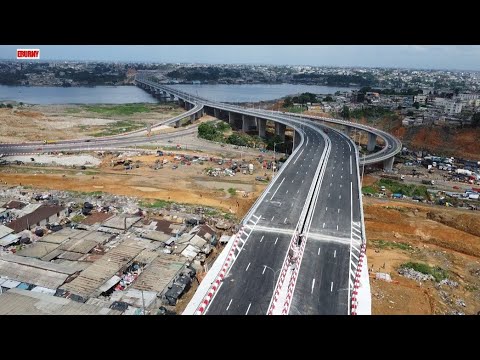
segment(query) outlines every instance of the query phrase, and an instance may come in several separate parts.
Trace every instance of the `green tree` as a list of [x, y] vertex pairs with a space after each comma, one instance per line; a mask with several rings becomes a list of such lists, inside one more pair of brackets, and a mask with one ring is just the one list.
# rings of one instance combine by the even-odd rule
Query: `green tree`
[[414, 108], [419, 109], [420, 107], [420, 106], [419, 102], [414, 102], [413, 107], [416, 107]]
[[12, 108], [13, 108], [12, 104], [7, 104], [6, 107], [11, 109]]
[[350, 117], [350, 110], [348, 106], [346, 105], [344, 105], [342, 110], [341, 112], [341, 116], [345, 119], [349, 119]]
[[293, 106], [293, 102], [291, 97], [289, 96], [285, 98], [284, 102], [283, 107], [286, 108]]
[[335, 100], [332, 98], [333, 97], [329, 95], [327, 96], [322, 100], [325, 102], [332, 102]]

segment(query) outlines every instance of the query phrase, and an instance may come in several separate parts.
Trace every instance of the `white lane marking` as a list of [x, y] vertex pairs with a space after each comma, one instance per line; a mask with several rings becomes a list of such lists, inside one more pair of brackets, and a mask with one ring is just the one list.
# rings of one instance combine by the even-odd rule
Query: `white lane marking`
[[288, 190], [287, 189], [286, 194], [288, 194]]
[[318, 255], [320, 255], [321, 249], [320, 247], [318, 250], [317, 256]]
[[250, 262], [247, 266], [245, 271], [248, 271], [248, 269], [251, 263]]
[[328, 196], [329, 198], [331, 194], [329, 192]]
[[295, 160], [293, 164], [295, 164], [303, 152], [304, 150], [303, 148], [302, 150]]
[[264, 236], [263, 234], [260, 240], [260, 242], [262, 242], [264, 238]]
[[336, 250], [334, 250], [334, 258], [336, 258]]
[[325, 228], [325, 223], [324, 221], [322, 228]]
[[349, 151], [351, 151], [351, 147], [350, 142], [347, 142], [347, 143], [349, 147]]
[[284, 225], [286, 223], [287, 219], [286, 217], [284, 220]]
[[338, 214], [340, 211], [340, 209], [338, 209]]
[[273, 221], [275, 216], [272, 216], [271, 222], [272, 221]]
[[[295, 180], [292, 180], [292, 184], [294, 181]], [[288, 191], [288, 190], [287, 189], [287, 191]]]
[[340, 184], [340, 189], [342, 186], [342, 184]]
[[332, 186], [332, 183], [330, 183], [330, 186]]
[[227, 312], [231, 304], [233, 299], [231, 299], [226, 309]]
[[337, 232], [339, 228], [338, 224], [337, 223]]
[[264, 271], [263, 269], [262, 275], [265, 273], [266, 267], [265, 265], [264, 267]]
[[278, 186], [274, 193], [273, 194], [270, 200], [272, 200], [279, 188], [282, 184], [285, 179], [285, 177], [284, 177], [281, 182]]
[[341, 195], [339, 195], [339, 199], [341, 199]]
[[[246, 315], [247, 315], [251, 306], [251, 303], [250, 303], [245, 314]], [[333, 282], [332, 285], [333, 287]]]
[[311, 167], [310, 163], [309, 166], [310, 167]]
[[341, 180], [343, 177], [343, 175], [341, 175]]
[[299, 193], [299, 189], [298, 188], [297, 193]]
[[302, 180], [302, 183], [304, 183], [304, 180]]
[[278, 236], [275, 241], [274, 245], [276, 245], [276, 244], [278, 240]]
[[333, 290], [333, 282], [331, 282], [331, 293]]
[[311, 293], [313, 294], [314, 287], [315, 283], [315, 279], [313, 279], [312, 284]]
[[332, 174], [332, 178], [334, 175], [335, 174]]
[[352, 175], [353, 174], [352, 171], [352, 157], [350, 154], [350, 174]]
[[307, 175], [308, 174], [308, 170], [305, 174]]
[[326, 207], [326, 211], [328, 211], [328, 207]]
[[298, 174], [298, 171], [295, 173]]

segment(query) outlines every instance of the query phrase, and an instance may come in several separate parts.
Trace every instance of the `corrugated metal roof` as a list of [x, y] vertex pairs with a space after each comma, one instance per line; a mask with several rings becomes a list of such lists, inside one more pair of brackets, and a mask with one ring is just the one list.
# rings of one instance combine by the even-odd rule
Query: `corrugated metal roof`
[[60, 245], [59, 249], [67, 251], [75, 252], [85, 254], [89, 252], [97, 245], [97, 242], [92, 240], [78, 239], [71, 239]]
[[157, 294], [156, 292], [148, 291], [143, 291], [143, 299], [142, 296], [142, 291], [135, 289], [131, 288], [131, 289], [124, 291], [114, 291], [110, 297], [110, 301], [120, 301], [139, 308], [143, 308], [143, 302], [145, 302], [145, 308], [147, 308], [155, 301]]
[[200, 250], [207, 242], [206, 240], [197, 235], [195, 235], [189, 242], [190, 244], [195, 246], [199, 248]]
[[53, 215], [57, 214], [66, 208], [62, 206], [53, 205], [49, 206], [50, 205], [41, 205], [38, 209], [29, 214], [23, 216], [9, 223], [8, 227], [12, 229], [17, 233], [23, 230], [28, 229], [32, 227], [37, 223], [42, 221]]
[[34, 292], [41, 293], [53, 296], [56, 292], [56, 290], [55, 289], [51, 289], [39, 286], [36, 286], [30, 291]]
[[100, 287], [99, 288], [98, 290], [102, 292], [104, 292], [108, 290], [112, 287], [119, 282], [120, 282], [121, 278], [119, 276], [115, 275], [111, 278]]
[[154, 231], [148, 231], [140, 236], [148, 239], [157, 241], [166, 242], [171, 236], [170, 234], [166, 234], [158, 231], [152, 230]]
[[153, 291], [157, 293], [161, 293], [173, 279], [182, 269], [187, 261], [186, 259], [177, 256], [161, 253], [159, 253], [157, 257], [148, 265], [145, 268], [133, 284], [132, 288], [140, 290]]
[[7, 277], [15, 280], [49, 288], [57, 288], [63, 284], [69, 275], [52, 271], [36, 268], [29, 266], [12, 262], [4, 261], [0, 258], [0, 274]]
[[74, 252], [67, 251], [63, 252], [59, 255], [58, 256], [59, 259], [64, 259], [74, 261], [79, 260], [80, 258], [84, 256], [84, 254], [75, 252]]
[[17, 241], [18, 239], [18, 235], [13, 234], [9, 234], [0, 239], [0, 246], [7, 246]]
[[139, 247], [127, 246], [122, 244], [107, 253], [97, 260], [82, 272], [79, 276], [69, 283], [62, 286], [62, 289], [66, 290], [83, 297], [89, 297], [95, 294], [99, 295], [102, 292], [98, 290], [103, 284], [120, 270], [120, 269], [133, 260], [143, 249]]
[[13, 230], [6, 226], [2, 225], [0, 225], [0, 239], [4, 237], [13, 232]]
[[7, 288], [11, 289], [16, 287], [21, 284], [21, 281], [13, 280], [9, 279], [9, 280], [4, 281], [1, 286]]
[[158, 252], [149, 250], [147, 249], [145, 249], [137, 255], [134, 260], [135, 261], [144, 264], [148, 264], [152, 262], [159, 254]]
[[67, 266], [46, 261], [42, 261], [38, 259], [19, 256], [11, 254], [4, 254], [0, 259], [2, 261], [21, 264], [29, 266], [33, 268], [37, 268], [56, 272], [70, 275], [76, 272], [84, 269], [84, 265], [80, 264], [79, 263], [77, 267], [73, 266]]
[[141, 220], [141, 217], [139, 216], [126, 217], [126, 215], [118, 215], [114, 217], [113, 217], [102, 223], [103, 226], [120, 230], [124, 230], [125, 228], [125, 223], [126, 225], [127, 230], [137, 222]]
[[58, 245], [50, 243], [39, 241], [33, 244], [29, 245], [28, 245], [24, 248], [16, 253], [17, 255], [25, 257], [37, 258], [39, 259], [43, 257], [56, 249], [57, 249]]
[[190, 259], [192, 259], [196, 257], [196, 256], [200, 251], [198, 248], [190, 244], [180, 253], [184, 256]]
[[59, 297], [51, 296], [46, 294], [18, 289], [12, 289], [0, 296], [0, 314], [3, 315], [100, 315], [104, 314], [113, 315], [121, 315], [120, 311], [110, 309], [85, 303], [82, 303]]

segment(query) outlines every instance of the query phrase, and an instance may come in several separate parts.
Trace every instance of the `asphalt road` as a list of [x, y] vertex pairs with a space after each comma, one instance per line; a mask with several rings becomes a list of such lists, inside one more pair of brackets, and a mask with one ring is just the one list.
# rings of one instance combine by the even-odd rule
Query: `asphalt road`
[[351, 235], [352, 231], [352, 220], [360, 223], [360, 209], [355, 148], [345, 137], [329, 129], [328, 134], [331, 140], [332, 148], [318, 196], [311, 223], [308, 231], [304, 255], [302, 260], [289, 314], [295, 315], [328, 314], [348, 314], [349, 300], [348, 294]]
[[303, 208], [325, 145], [323, 137], [316, 131], [306, 128], [306, 134], [304, 143], [283, 173], [276, 177], [270, 191], [253, 215], [262, 217], [251, 232], [243, 249], [237, 258], [209, 306], [206, 314], [266, 315], [275, 285], [293, 234]]

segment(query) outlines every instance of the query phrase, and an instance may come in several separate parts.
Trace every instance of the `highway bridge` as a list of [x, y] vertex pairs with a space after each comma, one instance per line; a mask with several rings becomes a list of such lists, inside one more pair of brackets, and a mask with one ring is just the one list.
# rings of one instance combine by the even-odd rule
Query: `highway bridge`
[[[203, 105], [202, 111], [229, 122], [232, 127], [246, 131], [258, 131], [258, 136], [265, 137], [267, 121], [273, 121], [275, 128], [275, 134], [284, 139], [287, 126], [293, 130], [294, 145], [289, 158], [243, 220], [241, 229], [231, 240], [202, 283], [186, 309], [184, 314], [347, 314], [356, 313], [352, 294], [357, 292], [358, 275], [365, 249], [365, 234], [359, 172], [360, 161], [357, 145], [348, 137], [352, 130], [367, 132], [368, 139], [367, 151], [375, 151], [377, 137], [383, 140], [384, 145], [380, 150], [363, 157], [363, 164], [383, 163], [386, 172], [392, 169], [394, 157], [401, 149], [401, 142], [387, 133], [368, 126], [343, 120], [244, 108], [201, 98], [158, 83], [146, 75], [139, 75], [136, 80], [137, 85], [149, 92], [177, 99], [189, 109], [193, 106]], [[343, 127], [343, 132], [328, 126], [328, 124]]]
[[[365, 250], [365, 237], [359, 171], [360, 160], [357, 147], [347, 134], [354, 129], [366, 132], [369, 138], [368, 150], [375, 150], [376, 138], [380, 137], [385, 145], [380, 150], [365, 156], [362, 160], [365, 164], [382, 163], [386, 171], [391, 170], [394, 157], [401, 149], [401, 143], [389, 134], [367, 126], [336, 119], [297, 115], [240, 107], [208, 100], [160, 84], [143, 73], [136, 77], [136, 85], [158, 97], [176, 99], [186, 108], [187, 112], [154, 125], [149, 129], [141, 129], [131, 133], [94, 139], [82, 139], [59, 141], [52, 144], [34, 143], [0, 144], [0, 153], [13, 154], [64, 151], [100, 150], [125, 147], [144, 142], [146, 133], [162, 125], [174, 123], [177, 128], [184, 121], [193, 122], [206, 113], [229, 122], [232, 127], [246, 131], [258, 131], [258, 136], [265, 137], [268, 120], [274, 124], [276, 134], [285, 140], [287, 128], [293, 132], [292, 153], [263, 193], [242, 221], [240, 230], [231, 240], [203, 281], [194, 297], [185, 310], [186, 314], [345, 314], [355, 313], [354, 295], [357, 291], [358, 276]], [[172, 138], [196, 131], [196, 129], [186, 129], [170, 134], [153, 134], [149, 140]], [[343, 132], [328, 126], [328, 123], [343, 126]]]

